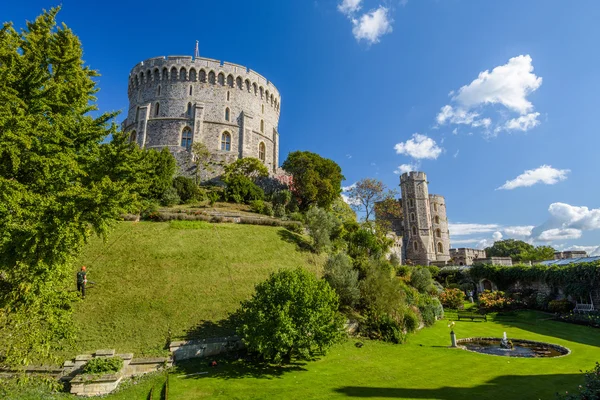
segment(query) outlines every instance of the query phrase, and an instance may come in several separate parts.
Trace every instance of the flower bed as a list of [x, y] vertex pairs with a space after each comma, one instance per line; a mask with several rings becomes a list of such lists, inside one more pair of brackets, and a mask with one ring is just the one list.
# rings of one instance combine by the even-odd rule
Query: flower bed
[[593, 313], [577, 313], [569, 312], [571, 313], [561, 314], [556, 317], [556, 320], [582, 325], [600, 328], [600, 313], [597, 312]]

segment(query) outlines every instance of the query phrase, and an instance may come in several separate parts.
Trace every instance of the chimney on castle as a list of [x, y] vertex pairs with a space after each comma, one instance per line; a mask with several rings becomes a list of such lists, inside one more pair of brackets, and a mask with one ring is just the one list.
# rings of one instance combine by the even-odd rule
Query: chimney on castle
[[199, 56], [199, 41], [197, 40], [196, 39], [195, 52], [194, 58], [198, 58]]

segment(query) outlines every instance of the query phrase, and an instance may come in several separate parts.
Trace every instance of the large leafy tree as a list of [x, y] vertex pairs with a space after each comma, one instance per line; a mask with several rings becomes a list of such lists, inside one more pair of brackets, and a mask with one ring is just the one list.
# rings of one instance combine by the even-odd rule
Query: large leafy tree
[[332, 160], [324, 158], [317, 154], [306, 151], [296, 151], [289, 154], [282, 166], [282, 168], [293, 176], [293, 190], [300, 201], [300, 208], [307, 211], [313, 204], [323, 208], [329, 208], [334, 201], [338, 198], [341, 193], [341, 182], [345, 179], [338, 164]]
[[273, 274], [264, 282], [257, 285], [255, 293], [251, 299], [243, 302], [240, 314], [241, 324], [238, 331], [248, 349], [261, 356], [264, 360], [278, 363], [289, 362], [294, 358], [309, 359], [319, 352], [324, 352], [343, 337], [342, 319], [338, 313], [338, 296], [326, 281], [317, 279], [314, 275], [301, 268], [293, 270], [282, 270]]
[[81, 43], [67, 26], [56, 27], [55, 17], [59, 9], [52, 9], [27, 24], [27, 28], [18, 33], [9, 22], [0, 29], [0, 365], [27, 364], [33, 357], [48, 355], [57, 340], [72, 338], [70, 306], [75, 294], [65, 289], [72, 283], [72, 262], [87, 238], [94, 233], [105, 235], [114, 219], [136, 205], [136, 198], [132, 193], [132, 182], [123, 170], [110, 173], [97, 171], [111, 164], [102, 157], [114, 157], [113, 161], [121, 159], [116, 148], [104, 147], [100, 144], [107, 135], [116, 134], [116, 126], [110, 123], [115, 113], [94, 114], [96, 86], [93, 78], [99, 74], [83, 64]]
[[513, 261], [537, 261], [549, 259], [552, 259], [555, 251], [551, 246], [542, 246], [536, 247], [521, 240], [507, 239], [508, 240], [496, 241], [492, 246], [485, 249], [487, 257], [511, 257]]
[[371, 178], [364, 178], [354, 184], [348, 192], [349, 202], [353, 209], [359, 212], [363, 212], [365, 221], [369, 221], [374, 211], [377, 204], [387, 200], [392, 200], [396, 193], [395, 191], [389, 190], [383, 182], [379, 180]]

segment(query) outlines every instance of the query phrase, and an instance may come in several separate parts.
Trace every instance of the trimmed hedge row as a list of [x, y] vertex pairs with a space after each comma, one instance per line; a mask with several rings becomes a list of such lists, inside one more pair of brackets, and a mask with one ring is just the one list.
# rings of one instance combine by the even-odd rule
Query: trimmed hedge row
[[501, 289], [507, 290], [510, 285], [519, 282], [525, 284], [536, 282], [542, 282], [554, 287], [561, 287], [567, 295], [579, 296], [586, 298], [589, 293], [600, 286], [600, 262], [573, 264], [556, 266], [534, 265], [535, 266], [519, 265], [511, 267], [491, 265], [474, 265], [470, 270], [470, 274], [475, 280], [488, 279], [496, 284]]

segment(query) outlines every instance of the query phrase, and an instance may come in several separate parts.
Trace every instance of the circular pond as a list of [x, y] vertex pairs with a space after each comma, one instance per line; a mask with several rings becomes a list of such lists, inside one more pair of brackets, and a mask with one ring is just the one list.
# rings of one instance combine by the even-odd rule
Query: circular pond
[[562, 346], [541, 342], [516, 339], [510, 339], [508, 348], [501, 346], [502, 339], [498, 338], [485, 338], [475, 338], [459, 339], [456, 343], [466, 350], [485, 354], [510, 357], [539, 358], [559, 357], [570, 354], [570, 350]]

